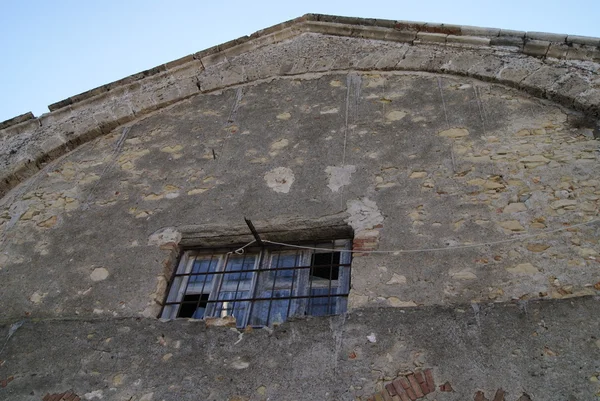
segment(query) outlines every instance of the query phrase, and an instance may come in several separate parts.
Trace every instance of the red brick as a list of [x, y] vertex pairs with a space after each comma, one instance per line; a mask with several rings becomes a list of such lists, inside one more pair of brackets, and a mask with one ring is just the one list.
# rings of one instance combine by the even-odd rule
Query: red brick
[[70, 390], [66, 392], [65, 392], [60, 399], [60, 401], [70, 401], [70, 399], [74, 393]]
[[401, 399], [403, 401], [411, 401], [411, 399], [402, 385], [399, 379], [396, 379], [392, 384], [397, 394]]
[[397, 395], [397, 393], [392, 383], [388, 383], [385, 387], [388, 392], [391, 396]]
[[409, 382], [405, 377], [401, 377], [397, 379], [408, 395], [411, 399], [411, 400], [415, 400], [418, 398], [417, 397], [414, 391], [413, 391]]
[[477, 391], [475, 394], [475, 396], [474, 401], [489, 401], [485, 396], [483, 392], [481, 391]]
[[393, 401], [392, 397], [385, 388], [381, 392], [381, 393], [383, 397], [384, 401]]
[[370, 399], [369, 397], [367, 401], [375, 401], [375, 398], [374, 397], [370, 397]]
[[0, 382], [0, 386], [1, 388], [5, 388], [8, 384], [7, 380], [1, 380]]
[[424, 395], [418, 382], [413, 373], [407, 376], [407, 377], [418, 399], [419, 398], [424, 397]]
[[505, 401], [504, 394], [505, 396], [505, 391], [501, 388], [497, 390], [495, 395], [493, 401]]
[[532, 401], [529, 395], [528, 394], [524, 394], [516, 401]]
[[426, 369], [424, 372], [427, 385], [430, 393], [435, 391], [435, 384], [431, 369]]
[[440, 391], [445, 392], [452, 392], [453, 390], [452, 386], [451, 385], [447, 380], [445, 383], [439, 386]]
[[51, 397], [49, 393], [48, 393], [43, 397], [42, 401], [49, 401]]
[[424, 377], [423, 373], [419, 371], [418, 371], [414, 373], [416, 379], [419, 384], [422, 391], [425, 395], [429, 393], [430, 393], [428, 386]]

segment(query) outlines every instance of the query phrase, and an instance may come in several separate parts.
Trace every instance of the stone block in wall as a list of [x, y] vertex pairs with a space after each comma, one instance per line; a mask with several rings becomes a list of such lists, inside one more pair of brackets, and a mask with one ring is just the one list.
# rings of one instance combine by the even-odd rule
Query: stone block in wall
[[420, 42], [425, 42], [444, 43], [446, 42], [447, 34], [439, 33], [422, 32], [418, 32], [415, 40], [417, 43]]
[[514, 30], [506, 29], [500, 29], [499, 35], [497, 36], [502, 37], [516, 37], [521, 39], [525, 38], [527, 32], [523, 31]]
[[221, 87], [221, 78], [218, 69], [213, 68], [209, 68], [204, 70], [200, 75], [199, 80], [201, 91], [204, 92], [211, 91]]
[[573, 104], [577, 109], [582, 110], [596, 117], [596, 118], [600, 118], [600, 88], [588, 88], [586, 91], [578, 95], [574, 100]]
[[466, 36], [448, 35], [446, 39], [446, 43], [451, 43], [467, 45], [480, 46], [490, 46], [490, 38], [484, 37], [470, 36]]
[[502, 46], [522, 48], [524, 44], [524, 41], [522, 37], [512, 36], [498, 36], [500, 37], [490, 38], [490, 45], [495, 46]]
[[567, 53], [566, 58], [570, 60], [573, 59], [577, 60], [596, 61], [600, 61], [600, 50], [598, 47], [594, 47], [586, 45], [577, 44], [573, 44], [569, 49]]
[[520, 88], [525, 90], [530, 93], [541, 97], [563, 76], [567, 73], [568, 69], [552, 66], [544, 66], [525, 78], [520, 84]]
[[485, 62], [485, 56], [481, 54], [475, 52], [459, 51], [451, 52], [451, 53], [447, 62], [441, 66], [441, 71], [445, 73], [449, 73], [461, 75], [467, 75], [469, 69], [475, 65]]
[[9, 126], [6, 128], [0, 131], [0, 139], [3, 139], [21, 135], [26, 133], [31, 132], [39, 127], [40, 123], [39, 119], [30, 119], [14, 125]]
[[227, 67], [221, 70], [221, 86], [226, 87], [246, 82], [246, 78], [243, 66], [233, 64], [229, 64]]
[[412, 46], [405, 54], [403, 59], [397, 65], [398, 69], [403, 70], [417, 71], [418, 70], [426, 70], [426, 68], [431, 62], [435, 53], [433, 48], [429, 48], [416, 46]]
[[482, 80], [489, 81], [495, 81], [497, 78], [500, 72], [504, 67], [504, 63], [501, 58], [497, 56], [492, 54], [484, 55], [484, 59], [482, 62], [474, 64], [467, 71], [468, 75]]
[[546, 54], [547, 57], [562, 59], [566, 57], [567, 53], [570, 48], [569, 46], [563, 43], [557, 44], [559, 43], [551, 43], [548, 50]]
[[589, 80], [583, 77], [578, 72], [569, 72], [560, 78], [547, 92], [548, 98], [566, 106], [571, 106], [575, 98], [580, 94], [585, 92], [590, 86]]
[[547, 52], [550, 45], [550, 41], [536, 40], [526, 40], [523, 49], [523, 53], [529, 55], [541, 57], [541, 56], [545, 56]]
[[459, 28], [461, 29], [461, 34], [467, 36], [487, 37], [489, 38], [494, 37], [498, 37], [500, 33], [500, 29], [496, 28], [488, 28], [484, 27], [468, 26], [463, 25]]
[[374, 68], [380, 70], [387, 70], [392, 69], [401, 61], [408, 50], [410, 45], [404, 45], [397, 49], [392, 50], [388, 51], [381, 57], [375, 62]]
[[526, 32], [526, 38], [528, 39], [544, 41], [552, 42], [557, 43], [565, 43], [567, 36], [567, 34], [548, 33], [544, 32]]
[[498, 76], [498, 81], [512, 86], [518, 87], [519, 83], [536, 70], [540, 68], [544, 65], [542, 61], [538, 59], [523, 56], [517, 57], [512, 57], [502, 57], [502, 61], [504, 62], [504, 66], [501, 70]]
[[584, 45], [595, 47], [600, 47], [600, 38], [591, 37], [574, 35], [568, 35], [566, 39], [567, 44], [568, 43]]
[[34, 116], [32, 112], [29, 112], [25, 113], [7, 120], [0, 122], [0, 130], [2, 130], [8, 127], [25, 122], [26, 121], [34, 118]]

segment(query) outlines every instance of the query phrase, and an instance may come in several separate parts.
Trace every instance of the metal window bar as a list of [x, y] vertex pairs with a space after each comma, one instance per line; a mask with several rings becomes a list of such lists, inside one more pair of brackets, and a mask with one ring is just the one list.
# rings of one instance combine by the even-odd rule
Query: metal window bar
[[[190, 267], [175, 271], [163, 308], [176, 307], [178, 312], [184, 304], [194, 304], [197, 311], [201, 304], [206, 305], [203, 317], [220, 316], [223, 310], [233, 315], [236, 309], [245, 311], [243, 318], [238, 320], [238, 325], [243, 326], [248, 322], [256, 311], [255, 304], [268, 301], [269, 305], [267, 315], [264, 319], [264, 325], [272, 324], [273, 303], [287, 301], [284, 319], [291, 315], [293, 301], [307, 300], [307, 305], [294, 304], [297, 309], [304, 309], [304, 314], [310, 315], [316, 313], [317, 300], [326, 298], [325, 314], [342, 313], [347, 301], [339, 302], [348, 296], [350, 280], [349, 270], [350, 266], [350, 254], [343, 255], [338, 251], [349, 248], [349, 241], [334, 240], [327, 242], [332, 252], [320, 251], [294, 251], [294, 266], [290, 267], [280, 266], [281, 252], [289, 250], [281, 246], [265, 247], [260, 250], [249, 248], [244, 255], [239, 269], [230, 269], [230, 259], [237, 259], [237, 255], [216, 251], [208, 253], [193, 251], [187, 263], [191, 263]], [[313, 293], [313, 289], [321, 288], [314, 286], [315, 270], [327, 268], [329, 272], [326, 294]], [[222, 299], [224, 276], [234, 277], [239, 274], [235, 289], [233, 299]], [[259, 280], [267, 273], [274, 273], [269, 296], [258, 296]], [[184, 301], [191, 282], [202, 284], [198, 299], [193, 301]], [[279, 276], [285, 280], [287, 270], [292, 272], [290, 284], [284, 281], [281, 291], [276, 291]], [[243, 276], [250, 274], [251, 281], [250, 288], [240, 291]], [[315, 255], [327, 253], [329, 263], [315, 264]], [[201, 267], [195, 268], [196, 262], [202, 259], [209, 262], [204, 272]], [[325, 241], [312, 242], [306, 246], [325, 248]], [[247, 258], [252, 254], [253, 266], [249, 271], [246, 267]], [[169, 301], [174, 290], [181, 294], [173, 301]], [[178, 277], [181, 281], [180, 288], [173, 288], [173, 284]], [[337, 267], [337, 283], [334, 287], [333, 273]], [[308, 270], [308, 277], [300, 280], [301, 272]], [[203, 299], [204, 291], [210, 292], [209, 299]], [[336, 253], [340, 254], [338, 263], [334, 263]], [[217, 266], [212, 272], [213, 260], [217, 260]], [[232, 306], [223, 308], [223, 303], [228, 303]], [[245, 302], [249, 303], [245, 308], [241, 306]], [[287, 292], [287, 296], [276, 295]]]

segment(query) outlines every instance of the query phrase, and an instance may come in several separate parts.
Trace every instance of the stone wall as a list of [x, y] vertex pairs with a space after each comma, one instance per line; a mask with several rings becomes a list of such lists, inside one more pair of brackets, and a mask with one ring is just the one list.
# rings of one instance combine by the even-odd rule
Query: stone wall
[[[408, 306], [596, 294], [598, 243], [597, 215], [599, 195], [597, 144], [590, 130], [571, 124], [569, 111], [535, 99], [508, 88], [471, 79], [421, 73], [363, 73], [351, 72], [300, 75], [199, 95], [124, 126], [94, 140], [50, 164], [5, 197], [0, 219], [3, 236], [2, 269], [4, 316], [34, 315], [67, 316], [73, 315], [156, 316], [177, 253], [160, 245], [176, 246], [189, 225], [205, 235], [231, 236], [230, 227], [241, 226], [249, 240], [242, 217], [255, 219], [261, 231], [268, 233], [278, 221], [295, 221], [307, 225], [336, 215], [353, 228], [356, 254], [353, 264], [351, 304], [354, 308], [369, 305]], [[178, 234], [161, 241], [154, 238], [168, 228]], [[391, 253], [366, 253], [377, 248]]]
[[600, 91], [598, 81], [599, 39], [575, 36], [450, 25], [335, 17], [309, 14], [303, 17], [171, 62], [69, 98], [49, 106], [51, 112], [38, 118], [28, 113], [0, 124], [0, 195], [40, 169], [45, 163], [98, 136], [106, 134], [119, 125], [193, 95], [279, 76], [348, 69], [426, 71], [470, 76], [515, 87], [543, 98], [548, 98], [584, 113], [585, 124], [598, 129], [596, 120], [600, 114]]
[[[502, 387], [512, 400], [527, 394], [540, 401], [552, 394], [586, 400], [598, 391], [594, 308], [600, 291], [598, 146], [599, 66], [592, 39], [547, 37], [474, 28], [372, 21], [351, 24], [348, 20], [312, 15], [55, 104], [52, 112], [37, 119], [23, 117], [1, 129], [2, 197], [0, 206], [0, 329], [10, 334], [0, 350], [0, 399], [39, 399], [46, 393], [63, 394], [70, 388], [86, 399], [145, 400], [162, 399], [366, 399], [384, 396], [383, 386], [422, 367], [431, 367], [435, 381], [456, 390], [431, 393], [439, 400], [465, 399], [480, 391], [494, 394]], [[350, 228], [354, 236], [349, 315], [294, 321], [277, 328], [244, 333], [233, 329], [206, 329], [197, 322], [156, 320], [180, 250], [194, 245], [244, 243], [251, 239], [243, 218], [250, 217], [265, 239], [290, 242]], [[589, 56], [557, 55], [548, 52], [561, 39], [571, 49], [584, 49]], [[573, 378], [567, 385], [546, 387], [544, 376]], [[550, 40], [545, 55], [532, 54], [534, 41]], [[164, 378], [146, 369], [175, 364]], [[264, 371], [244, 369], [265, 363]], [[189, 373], [200, 358], [199, 374]], [[251, 338], [239, 355], [236, 346]]]

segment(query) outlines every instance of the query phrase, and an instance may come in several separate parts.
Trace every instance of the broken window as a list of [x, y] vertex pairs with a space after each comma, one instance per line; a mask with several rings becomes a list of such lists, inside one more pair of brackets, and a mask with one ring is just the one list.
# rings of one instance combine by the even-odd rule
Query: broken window
[[242, 254], [235, 253], [233, 249], [216, 249], [188, 250], [183, 253], [171, 283], [161, 317], [166, 318], [195, 318], [235, 316], [237, 327], [263, 327], [283, 322], [289, 317], [309, 315], [318, 316], [339, 314], [346, 311], [350, 282], [351, 240], [334, 240], [297, 244], [298, 248], [279, 246], [247, 247]]

